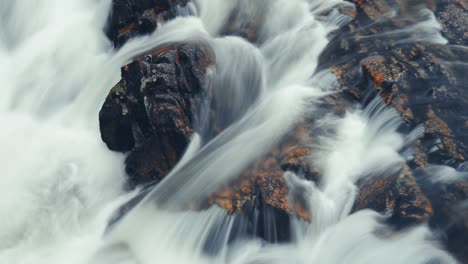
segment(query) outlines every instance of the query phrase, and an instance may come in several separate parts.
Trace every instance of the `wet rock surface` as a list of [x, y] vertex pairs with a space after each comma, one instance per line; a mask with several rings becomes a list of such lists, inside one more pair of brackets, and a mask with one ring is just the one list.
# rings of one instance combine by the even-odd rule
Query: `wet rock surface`
[[[405, 121], [401, 131], [408, 131], [420, 125], [424, 126], [424, 135], [417, 140], [413, 149], [415, 153], [399, 173], [392, 175], [383, 175], [358, 182], [359, 193], [354, 204], [353, 211], [370, 208], [389, 215], [388, 222], [399, 229], [426, 222], [443, 237], [447, 248], [464, 263], [468, 263], [467, 251], [468, 241], [464, 234], [468, 233], [467, 225], [468, 211], [460, 207], [466, 199], [466, 181], [442, 184], [429, 181], [433, 175], [425, 168], [431, 164], [445, 165], [461, 170], [468, 156], [468, 125], [468, 94], [466, 90], [467, 77], [465, 73], [467, 68], [464, 64], [468, 58], [468, 50], [458, 45], [466, 45], [466, 27], [468, 11], [466, 3], [462, 1], [374, 1], [353, 1], [356, 5], [355, 18], [348, 24], [335, 32], [331, 37], [331, 42], [321, 55], [321, 68], [331, 67], [344, 91], [340, 94], [366, 105], [374, 96], [380, 96], [386, 104], [397, 110]], [[436, 35], [423, 36], [420, 31], [401, 31], [410, 23], [423, 23], [432, 20], [431, 16], [421, 16], [424, 7], [434, 12], [436, 21], [441, 24], [441, 33], [448, 43], [438, 40]], [[395, 11], [394, 6], [399, 16], [387, 15]]]
[[151, 33], [163, 22], [174, 18], [179, 14], [186, 12], [188, 10], [183, 10], [187, 5], [188, 0], [114, 0], [112, 3], [112, 10], [109, 19], [110, 22], [106, 33], [113, 42], [116, 48], [120, 48], [126, 41], [133, 37]]
[[242, 211], [248, 203], [258, 206], [269, 206], [276, 209], [278, 214], [292, 215], [293, 214], [307, 221], [311, 221], [311, 215], [307, 208], [307, 204], [298, 197], [289, 197], [288, 185], [283, 175], [287, 172], [292, 172], [303, 175], [307, 180], [316, 180], [319, 175], [318, 171], [309, 164], [308, 159], [311, 154], [310, 139], [306, 128], [302, 126], [298, 126], [293, 132], [286, 136], [282, 143], [272, 149], [268, 154], [263, 157], [258, 159], [236, 179], [209, 197], [208, 204], [216, 204], [225, 209], [231, 214], [237, 212]]
[[431, 202], [433, 209], [433, 215], [428, 222], [430, 227], [437, 232], [441, 233], [441, 239], [448, 250], [452, 253], [463, 263], [467, 263], [468, 257], [468, 203], [468, 181], [466, 178], [453, 181], [443, 182], [428, 182], [433, 173], [430, 168], [416, 170], [415, 173], [417, 175], [419, 184], [425, 194]]
[[205, 71], [215, 61], [211, 52], [207, 47], [187, 44], [160, 47], [147, 53], [122, 68], [122, 79], [110, 92], [100, 112], [99, 119], [102, 139], [111, 150], [126, 152], [130, 151], [126, 161], [126, 170], [129, 177], [129, 186], [134, 187], [138, 185], [157, 183], [172, 169], [182, 156], [193, 134], [193, 113], [195, 106], [195, 101], [203, 96], [203, 84], [205, 80]]
[[352, 211], [355, 212], [363, 209], [370, 208], [382, 212], [386, 212], [390, 215], [389, 222], [393, 224], [398, 228], [404, 227], [409, 224], [416, 224], [423, 223], [429, 219], [433, 214], [433, 210], [431, 202], [423, 192], [417, 182], [416, 178], [408, 166], [404, 165], [400, 172], [390, 175], [383, 175], [379, 177], [375, 177], [361, 180], [358, 184], [360, 190], [356, 200]]
[[[322, 67], [331, 67], [343, 88], [352, 89], [357, 100], [364, 101], [378, 92], [386, 103], [394, 107], [412, 127], [423, 123], [427, 131], [420, 146], [428, 156], [421, 157], [420, 164], [429, 162], [439, 164], [459, 164], [465, 161], [468, 156], [466, 142], [468, 111], [466, 107], [468, 95], [465, 91], [466, 77], [463, 73], [467, 66], [460, 65], [468, 59], [468, 51], [458, 46], [428, 43], [437, 37], [431, 33], [427, 38], [420, 36], [418, 31], [402, 33], [398, 30], [405, 27], [410, 19], [390, 18], [380, 19], [391, 10], [392, 3], [388, 1], [357, 1], [357, 17], [350, 23], [335, 33], [329, 45], [321, 57]], [[437, 5], [427, 5], [435, 10], [436, 16], [448, 7], [442, 2]], [[457, 27], [450, 32], [464, 31], [462, 24], [446, 21], [446, 27]], [[400, 13], [408, 12], [413, 6], [400, 6]], [[467, 9], [459, 2], [459, 12], [468, 13]], [[450, 42], [458, 42], [457, 38], [446, 36]], [[419, 23], [430, 20], [429, 16], [424, 16]], [[414, 12], [422, 12], [422, 7], [418, 5]], [[436, 17], [443, 24], [443, 18]], [[430, 151], [437, 147], [438, 151]], [[422, 41], [414, 43], [415, 39]]]

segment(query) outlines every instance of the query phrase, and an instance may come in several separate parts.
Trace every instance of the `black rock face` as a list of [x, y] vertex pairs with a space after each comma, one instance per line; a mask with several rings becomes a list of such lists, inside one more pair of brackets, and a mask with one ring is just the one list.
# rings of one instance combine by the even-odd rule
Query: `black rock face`
[[126, 161], [126, 168], [129, 178], [129, 185], [133, 186], [157, 182], [163, 178], [178, 161], [183, 154], [191, 138], [193, 131], [194, 101], [202, 95], [206, 68], [214, 62], [210, 49], [200, 46], [182, 44], [162, 47], [156, 49], [138, 58], [133, 62], [122, 68], [122, 79], [110, 92], [100, 112], [99, 119], [102, 139], [111, 150], [126, 152], [131, 151]]
[[112, 4], [112, 9], [109, 20], [109, 24], [107, 32], [108, 37], [113, 41], [116, 48], [119, 48], [129, 39], [136, 36], [152, 33], [156, 29], [160, 23], [175, 18], [178, 8], [187, 6], [188, 0], [114, 0]]

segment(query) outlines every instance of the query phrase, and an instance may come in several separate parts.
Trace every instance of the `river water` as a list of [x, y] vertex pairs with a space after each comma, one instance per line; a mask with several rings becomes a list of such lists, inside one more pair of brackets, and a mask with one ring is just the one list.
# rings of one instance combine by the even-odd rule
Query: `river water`
[[[320, 147], [314, 163], [323, 173], [323, 181], [317, 185], [291, 173], [285, 175], [291, 191], [298, 190], [309, 205], [314, 216], [311, 223], [292, 219], [293, 242], [283, 244], [268, 244], [258, 238], [229, 239], [235, 218], [216, 206], [204, 211], [181, 210], [183, 205], [201, 195], [208, 194], [240, 173], [253, 160], [266, 152], [306, 116], [315, 116], [321, 97], [337, 91], [336, 79], [327, 70], [316, 72], [319, 55], [328, 43], [327, 35], [349, 20], [334, 7], [345, 2], [325, 0], [197, 0], [180, 13], [189, 15], [166, 23], [153, 34], [131, 40], [116, 51], [103, 32], [111, 4], [110, 0], [0, 0], [0, 124], [0, 154], [1, 160], [0, 199], [0, 263], [49, 264], [70, 263], [83, 264], [220, 263], [239, 264], [276, 263], [455, 263], [454, 259], [443, 251], [428, 227], [423, 225], [398, 233], [391, 232], [381, 221], [386, 217], [368, 209], [349, 215], [357, 190], [355, 184], [361, 177], [399, 169], [404, 158], [399, 151], [422, 133], [420, 128], [406, 135], [397, 132], [401, 119], [395, 111], [387, 108], [377, 98], [364, 108], [357, 106], [341, 117], [331, 115], [316, 115], [316, 126], [333, 133], [321, 136], [315, 144]], [[201, 141], [203, 131], [198, 131], [181, 163], [128, 215], [108, 230], [108, 224], [116, 209], [136, 194], [124, 191], [124, 155], [109, 151], [99, 137], [98, 112], [110, 88], [119, 80], [120, 68], [142, 52], [166, 43], [201, 41], [215, 52], [216, 64], [207, 75], [214, 93], [231, 105], [233, 123], [222, 133], [208, 142]], [[237, 37], [219, 37], [222, 27], [234, 8], [250, 15], [262, 14], [263, 18], [255, 45]], [[444, 39], [438, 33], [439, 27], [432, 16], [405, 30], [405, 35], [442, 43]], [[207, 254], [207, 247], [217, 248], [216, 253]]]

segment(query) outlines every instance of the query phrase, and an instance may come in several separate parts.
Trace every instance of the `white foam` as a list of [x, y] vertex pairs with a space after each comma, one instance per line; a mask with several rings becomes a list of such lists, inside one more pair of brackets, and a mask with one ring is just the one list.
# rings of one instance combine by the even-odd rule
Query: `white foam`
[[[75, 264], [226, 263], [240, 264], [257, 263], [424, 263], [435, 258], [444, 263], [454, 262], [431, 238], [428, 228], [424, 225], [402, 233], [391, 234], [379, 221], [382, 217], [375, 212], [364, 211], [348, 216], [356, 191], [354, 184], [361, 177], [397, 168], [402, 158], [397, 152], [419, 135], [418, 130], [406, 138], [395, 131], [401, 121], [395, 111], [385, 108], [377, 100], [365, 109], [352, 109], [343, 118], [316, 116], [317, 122], [336, 132], [317, 138], [319, 149], [315, 162], [323, 172], [324, 179], [317, 185], [292, 174], [286, 175], [291, 191], [299, 190], [308, 202], [314, 215], [312, 223], [292, 220], [296, 241], [282, 245], [268, 245], [257, 239], [249, 239], [227, 243], [235, 218], [216, 206], [200, 211], [181, 210], [189, 203], [204, 196], [237, 176], [251, 161], [265, 153], [306, 116], [314, 116], [318, 98], [335, 91], [337, 81], [326, 71], [315, 74], [319, 54], [327, 44], [327, 34], [345, 20], [334, 10], [327, 18], [315, 19], [341, 1], [310, 0], [232, 1], [198, 0], [178, 13], [187, 16], [192, 11], [199, 17], [182, 17], [160, 26], [155, 33], [131, 40], [116, 52], [102, 31], [111, 4], [111, 0], [37, 0], [0, 1], [0, 82], [3, 86], [0, 101], [0, 155], [2, 174], [0, 185], [0, 263], [42, 264], [69, 263]], [[110, 87], [119, 80], [119, 67], [154, 47], [179, 41], [203, 43], [211, 47], [216, 58], [216, 65], [209, 70], [207, 86], [225, 105], [219, 109], [230, 113], [229, 127], [209, 142], [203, 142], [204, 136], [197, 133], [180, 164], [154, 189], [148, 197], [105, 234], [108, 222], [116, 209], [136, 194], [124, 194], [121, 188], [124, 178], [123, 155], [110, 152], [100, 140], [97, 119], [99, 109]], [[236, 37], [219, 37], [233, 9], [260, 20], [257, 44], [251, 44]], [[214, 255], [205, 254], [204, 248], [207, 238], [219, 245], [220, 251]], [[408, 30], [414, 32], [427, 24], [418, 24]], [[438, 30], [430, 20], [428, 28]]]

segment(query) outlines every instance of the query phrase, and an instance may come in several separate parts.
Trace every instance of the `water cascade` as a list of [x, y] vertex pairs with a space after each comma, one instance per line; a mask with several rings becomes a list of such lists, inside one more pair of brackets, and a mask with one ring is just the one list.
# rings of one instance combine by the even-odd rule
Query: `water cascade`
[[[405, 162], [414, 157], [412, 144], [424, 136], [424, 126], [403, 130], [404, 118], [378, 96], [370, 94], [368, 100], [346, 109], [341, 115], [323, 109], [323, 99], [340, 91], [340, 86], [330, 67], [320, 66], [320, 57], [335, 32], [353, 19], [339, 10], [355, 6], [349, 2], [334, 0], [195, 0], [177, 10], [178, 17], [163, 23], [152, 33], [132, 38], [116, 50], [105, 33], [112, 0], [37, 0], [0, 1], [0, 75], [2, 95], [0, 101], [2, 176], [0, 180], [0, 263], [68, 263], [85, 264], [218, 263], [241, 264], [268, 263], [458, 263], [442, 246], [437, 234], [424, 223], [399, 231], [384, 223], [392, 213], [379, 213], [369, 209], [352, 212], [354, 201], [359, 191], [356, 183], [384, 174], [395, 174], [405, 170]], [[99, 111], [111, 87], [119, 81], [120, 68], [150, 50], [175, 43], [187, 43], [208, 48], [215, 61], [207, 67], [203, 88], [209, 96], [198, 102], [193, 135], [184, 156], [161, 182], [145, 190], [145, 196], [130, 210], [113, 221], [120, 207], [141, 194], [139, 188], [129, 192], [125, 187], [125, 154], [110, 151], [101, 140], [98, 119]], [[242, 229], [242, 218], [215, 205], [197, 209], [193, 207], [233, 180], [251, 165], [252, 161], [266, 154], [296, 127], [304, 122], [312, 138], [305, 141], [316, 150], [307, 159], [323, 175], [318, 182], [309, 181], [299, 172], [284, 172], [289, 195], [301, 200], [313, 217], [310, 222], [293, 215], [288, 218], [288, 241], [280, 241], [274, 211], [261, 211], [262, 226], [251, 222], [249, 228], [262, 228], [260, 238], [255, 230]], [[400, 45], [417, 41], [443, 46], [447, 41], [440, 33], [441, 28], [430, 9], [422, 9], [402, 28], [360, 38], [364, 41], [379, 40]], [[229, 22], [232, 27], [242, 27], [246, 16], [258, 18], [254, 40], [249, 40], [241, 36], [225, 36], [225, 25]], [[466, 172], [434, 165], [432, 182], [466, 179]], [[217, 121], [223, 124], [223, 131], [213, 134], [214, 121], [207, 117], [210, 109], [219, 114]], [[379, 23], [398, 15], [390, 12]]]

